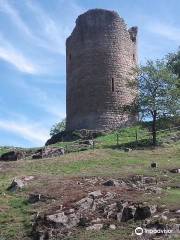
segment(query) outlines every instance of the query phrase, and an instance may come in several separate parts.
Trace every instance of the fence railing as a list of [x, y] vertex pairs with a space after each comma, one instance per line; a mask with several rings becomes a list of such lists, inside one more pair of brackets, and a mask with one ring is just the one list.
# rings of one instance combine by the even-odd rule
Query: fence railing
[[[138, 141], [145, 139], [151, 139], [152, 137], [152, 133], [154, 132], [148, 131], [143, 131], [136, 129], [133, 134], [126, 135], [121, 133], [121, 132], [116, 133], [116, 144], [119, 145], [119, 142], [122, 137], [127, 139], [127, 138], [131, 139], [132, 142], [133, 140], [138, 143]], [[165, 133], [169, 132], [170, 133], [176, 130], [180, 130], [180, 126], [176, 126], [178, 127], [170, 127], [166, 129], [158, 130], [156, 131], [157, 135], [157, 140], [158, 138], [160, 133]]]

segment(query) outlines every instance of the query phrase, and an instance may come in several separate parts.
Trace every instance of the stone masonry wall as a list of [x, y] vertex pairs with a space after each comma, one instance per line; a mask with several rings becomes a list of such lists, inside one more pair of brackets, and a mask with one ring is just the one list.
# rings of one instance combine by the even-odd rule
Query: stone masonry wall
[[137, 115], [122, 114], [121, 107], [132, 102], [134, 98], [131, 90], [127, 88], [127, 79], [132, 79], [132, 67], [135, 67], [137, 62], [136, 43], [137, 28], [133, 27], [128, 30], [124, 21], [116, 12], [100, 9], [95, 9], [88, 11], [77, 18], [75, 27], [72, 33], [66, 42], [66, 54], [67, 76], [66, 104], [67, 108], [67, 130], [81, 129], [102, 130], [114, 129], [136, 121]]

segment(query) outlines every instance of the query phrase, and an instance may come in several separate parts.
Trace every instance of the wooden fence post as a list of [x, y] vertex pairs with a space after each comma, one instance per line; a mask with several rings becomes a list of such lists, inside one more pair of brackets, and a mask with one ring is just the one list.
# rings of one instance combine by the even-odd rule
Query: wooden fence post
[[93, 139], [93, 151], [95, 148], [95, 141]]
[[117, 132], [117, 147], [119, 144], [119, 134]]
[[138, 132], [136, 128], [136, 143], [138, 139]]

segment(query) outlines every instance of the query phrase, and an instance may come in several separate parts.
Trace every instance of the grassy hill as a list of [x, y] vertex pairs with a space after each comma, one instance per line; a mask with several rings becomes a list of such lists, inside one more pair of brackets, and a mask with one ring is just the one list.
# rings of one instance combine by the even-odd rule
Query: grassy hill
[[[85, 151], [80, 151], [85, 149], [78, 149], [74, 147], [78, 142], [72, 142], [58, 143], [53, 146], [63, 146], [70, 150], [75, 151], [57, 158], [34, 160], [21, 160], [14, 162], [0, 162], [0, 240], [12, 240], [31, 239], [30, 235], [32, 227], [32, 222], [36, 213], [43, 212], [61, 205], [67, 199], [75, 199], [81, 196], [88, 191], [88, 186], [82, 184], [81, 188], [74, 185], [77, 181], [81, 182], [85, 178], [92, 179], [99, 177], [104, 179], [115, 178], [126, 178], [133, 175], [155, 176], [159, 182], [163, 182], [163, 190], [161, 194], [157, 195], [138, 194], [131, 192], [124, 193], [123, 197], [128, 199], [135, 198], [144, 201], [161, 205], [165, 204], [168, 209], [175, 209], [179, 208], [180, 190], [174, 187], [180, 183], [180, 174], [169, 173], [168, 169], [176, 168], [180, 168], [180, 141], [178, 139], [179, 134], [178, 130], [159, 132], [158, 137], [159, 142], [164, 144], [154, 149], [149, 146], [150, 137], [146, 129], [139, 126], [136, 126], [131, 128], [127, 128], [119, 132], [119, 141], [117, 146], [117, 133], [113, 133], [96, 138], [95, 149], [91, 148]], [[83, 231], [77, 231], [75, 235], [66, 239], [71, 240], [88, 240], [92, 239], [97, 240], [136, 239], [130, 236], [135, 227], [135, 222], [130, 222], [125, 224], [113, 231], [105, 230], [94, 232], [82, 230]], [[25, 176], [34, 176], [33, 180], [28, 182], [24, 190], [15, 193], [11, 193], [6, 190], [14, 177], [21, 178]], [[46, 195], [49, 195], [57, 200], [53, 202], [39, 203], [32, 205], [27, 202], [28, 194], [36, 192]], [[151, 162], [158, 162], [158, 168], [153, 170], [150, 166]], [[125, 152], [123, 147], [132, 147], [134, 151]], [[138, 133], [138, 141], [136, 141], [136, 133]], [[1, 153], [7, 150], [8, 149], [1, 149]], [[93, 185], [89, 188], [93, 191]]]

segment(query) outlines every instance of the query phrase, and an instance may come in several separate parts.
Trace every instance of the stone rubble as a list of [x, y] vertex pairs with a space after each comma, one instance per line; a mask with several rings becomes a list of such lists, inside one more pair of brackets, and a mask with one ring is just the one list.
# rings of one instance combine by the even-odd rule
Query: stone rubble
[[[73, 204], [70, 208], [64, 207], [58, 211], [52, 214], [45, 214], [37, 218], [34, 224], [34, 231], [33, 233], [35, 237], [34, 239], [41, 239], [43, 240], [51, 238], [45, 238], [45, 234], [47, 237], [47, 233], [53, 229], [59, 236], [67, 236], [68, 233], [79, 227], [85, 227], [86, 230], [90, 231], [94, 230], [94, 231], [103, 229], [105, 226], [109, 226], [110, 229], [115, 230], [117, 226], [112, 222], [117, 222], [117, 224], [121, 224], [123, 222], [127, 222], [131, 220], [135, 221], [144, 220], [151, 217], [157, 210], [157, 205], [145, 205], [142, 203], [136, 203], [120, 200], [117, 194], [112, 194], [108, 192], [105, 194], [99, 190], [96, 191], [88, 194], [87, 193], [87, 197], [81, 199]], [[42, 229], [44, 229], [44, 239], [40, 234], [42, 233]], [[41, 236], [41, 237], [37, 238], [37, 236]]]
[[65, 152], [64, 148], [55, 148], [47, 147], [42, 149], [41, 149], [36, 152], [36, 153], [32, 155], [32, 159], [37, 159], [46, 158], [57, 157], [65, 154]]

